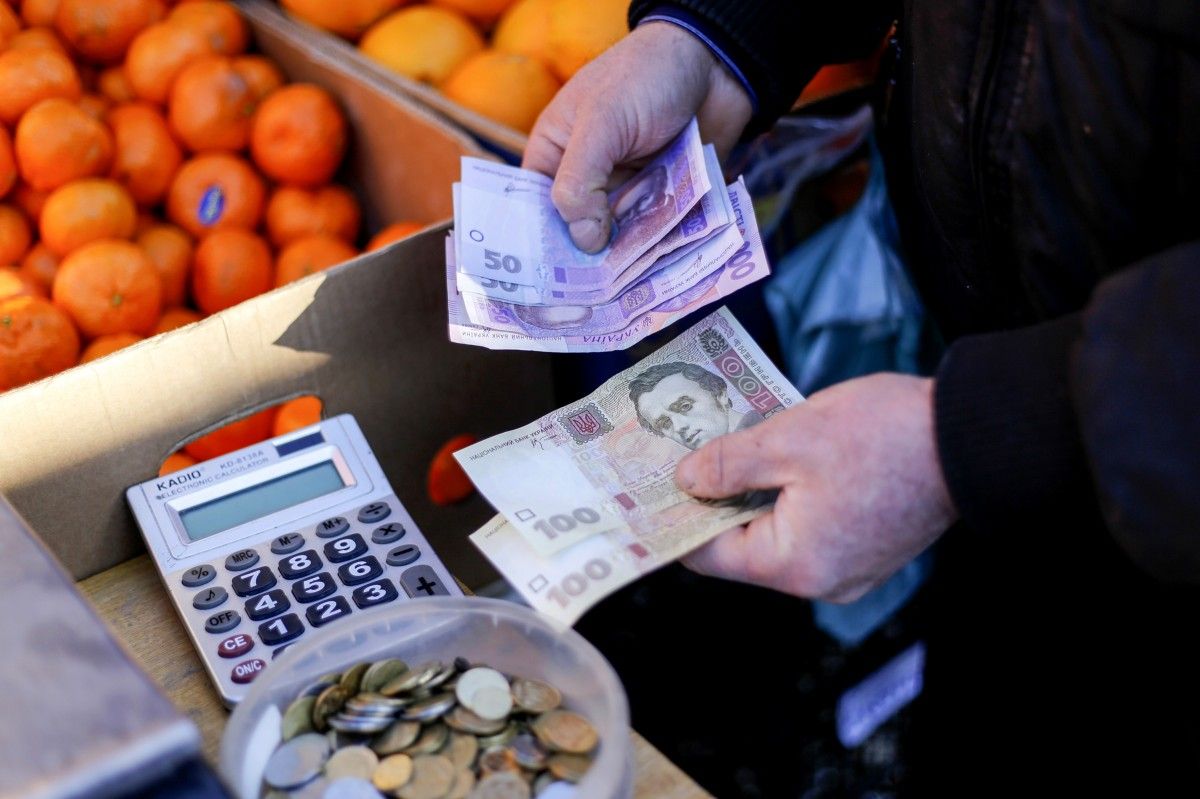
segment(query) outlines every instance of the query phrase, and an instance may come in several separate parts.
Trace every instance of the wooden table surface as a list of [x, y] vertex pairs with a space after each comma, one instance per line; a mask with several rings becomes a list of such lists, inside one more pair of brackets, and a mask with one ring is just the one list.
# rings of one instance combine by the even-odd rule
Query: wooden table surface
[[[218, 757], [219, 742], [228, 714], [210, 683], [148, 556], [143, 555], [80, 582], [78, 586], [135, 660], [159, 685], [181, 711], [187, 714], [202, 732], [205, 758], [215, 767]], [[631, 730], [635, 761], [635, 798], [640, 799], [712, 799], [709, 795], [637, 733]]]

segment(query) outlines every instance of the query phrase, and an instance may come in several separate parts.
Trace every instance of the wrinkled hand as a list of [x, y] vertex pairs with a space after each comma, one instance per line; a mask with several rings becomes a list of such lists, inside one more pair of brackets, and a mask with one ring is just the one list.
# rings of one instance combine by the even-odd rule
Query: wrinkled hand
[[848, 381], [815, 394], [807, 401], [747, 430], [719, 437], [682, 460], [675, 476], [681, 488], [699, 497], [720, 498], [755, 489], [782, 488], [773, 512], [727, 532], [685, 558], [685, 564], [702, 573], [764, 586], [800, 596], [845, 603], [856, 599], [884, 581], [935, 541], [957, 516], [941, 473], [933, 431], [932, 380], [884, 373]]
[[715, 143], [722, 158], [737, 140], [752, 114], [751, 103], [742, 87], [701, 41], [673, 23], [653, 22], [642, 25], [579, 72], [562, 89], [542, 113], [530, 135], [522, 166], [555, 178], [551, 199], [568, 225], [575, 244], [587, 252], [596, 252], [608, 242], [612, 221], [606, 192], [614, 187], [614, 174], [663, 148], [696, 115], [703, 141]]

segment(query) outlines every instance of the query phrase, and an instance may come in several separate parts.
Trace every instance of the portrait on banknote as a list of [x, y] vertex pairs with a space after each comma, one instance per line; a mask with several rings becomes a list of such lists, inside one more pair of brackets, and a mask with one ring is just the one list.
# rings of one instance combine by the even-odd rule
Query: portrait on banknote
[[649, 367], [635, 376], [629, 383], [629, 395], [639, 422], [643, 428], [655, 435], [668, 438], [691, 450], [696, 449], [719, 435], [748, 428], [762, 421], [764, 417], [748, 408], [741, 412], [734, 408], [733, 395], [727, 382], [723, 377], [698, 365], [681, 362], [670, 362]]

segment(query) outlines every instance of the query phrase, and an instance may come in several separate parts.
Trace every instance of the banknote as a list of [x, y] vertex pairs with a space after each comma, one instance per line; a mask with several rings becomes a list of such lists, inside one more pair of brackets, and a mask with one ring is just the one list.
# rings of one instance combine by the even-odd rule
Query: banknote
[[[558, 289], [540, 279], [548, 270], [535, 270], [534, 286], [525, 278], [509, 279], [507, 274], [482, 277], [459, 270], [457, 282], [460, 293], [478, 295], [518, 305], [597, 305], [613, 301], [630, 286], [648, 273], [661, 269], [680, 249], [710, 240], [725, 230], [732, 220], [732, 211], [715, 150], [710, 144], [703, 147], [706, 172], [712, 187], [684, 217], [606, 286], [591, 290]], [[532, 203], [536, 193], [539, 202], [550, 203], [548, 185], [545, 178], [539, 174], [469, 158], [464, 160], [463, 173], [478, 182], [496, 182], [497, 176], [505, 176], [507, 188], [526, 186], [505, 196], [496, 185], [492, 202]], [[462, 184], [453, 186], [456, 220], [461, 220]], [[457, 257], [461, 258], [461, 243], [457, 242]], [[456, 234], [462, 226], [456, 221]]]
[[734, 223], [745, 241], [724, 264], [674, 297], [631, 319], [624, 328], [611, 332], [595, 334], [558, 330], [549, 335], [535, 335], [511, 329], [500, 330], [470, 321], [465, 304], [469, 300], [457, 291], [454, 242], [452, 237], [447, 238], [446, 259], [448, 330], [451, 341], [499, 350], [522, 350], [562, 353], [581, 353], [615, 351], [625, 349], [705, 306], [716, 302], [744, 286], [768, 276], [770, 272], [748, 194], [739, 181], [730, 194]]
[[550, 556], [595, 536], [606, 535], [638, 542], [664, 534], [684, 536], [696, 546], [719, 532], [757, 517], [768, 510], [774, 497], [757, 493], [718, 503], [698, 501], [675, 487], [674, 470], [680, 458], [721, 434], [751, 427], [801, 399], [725, 307], [707, 316], [653, 354], [609, 380], [586, 397], [525, 426], [458, 451], [455, 455], [476, 487], [539, 555]]
[[695, 119], [684, 131], [638, 174], [609, 195], [616, 227], [611, 242], [597, 254], [585, 254], [573, 245], [568, 228], [549, 199], [552, 180], [536, 173], [474, 159], [465, 159], [455, 226], [458, 243], [458, 270], [477, 277], [556, 290], [599, 290], [610, 286], [640, 257], [666, 236], [713, 187]]

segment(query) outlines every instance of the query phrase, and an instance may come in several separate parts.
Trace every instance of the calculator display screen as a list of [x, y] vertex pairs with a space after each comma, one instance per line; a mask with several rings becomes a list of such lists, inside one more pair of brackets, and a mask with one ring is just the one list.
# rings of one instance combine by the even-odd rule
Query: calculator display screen
[[197, 506], [180, 511], [180, 518], [187, 533], [191, 540], [198, 540], [281, 510], [344, 488], [345, 484], [333, 461], [324, 461], [246, 488]]

